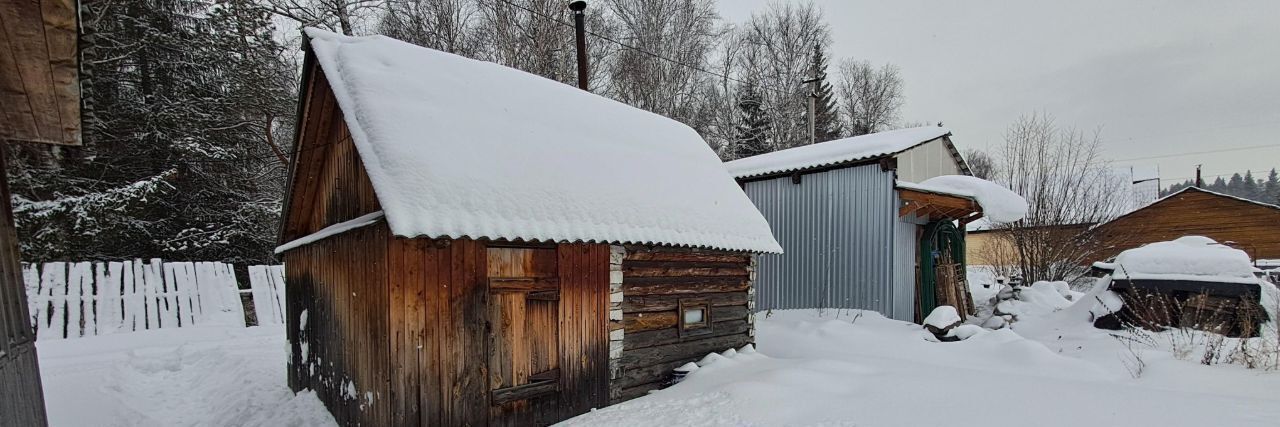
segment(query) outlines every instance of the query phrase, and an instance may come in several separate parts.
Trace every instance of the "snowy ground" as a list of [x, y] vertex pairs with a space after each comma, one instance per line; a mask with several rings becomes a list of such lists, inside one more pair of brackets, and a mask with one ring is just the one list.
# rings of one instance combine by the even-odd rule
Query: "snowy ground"
[[[1059, 321], [1025, 321], [1016, 329], [991, 332], [955, 343], [927, 342], [917, 325], [890, 320], [873, 313], [827, 311], [821, 315], [812, 311], [786, 311], [758, 317], [758, 352], [733, 354], [703, 367], [675, 387], [570, 420], [568, 425], [848, 425], [871, 426], [930, 425], [967, 426], [1006, 425], [1066, 426], [1087, 425], [1233, 426], [1278, 425], [1280, 416], [1280, 373], [1228, 365], [1205, 366], [1172, 357], [1168, 352], [1150, 348], [1141, 355], [1148, 367], [1136, 380], [1124, 366], [1133, 356], [1120, 342], [1086, 325], [1065, 327]], [[73, 340], [40, 342], [39, 347], [51, 421], [54, 426], [333, 425], [333, 421], [312, 394], [293, 396], [285, 386], [283, 330], [271, 326], [245, 329], [196, 329], [164, 330]]]
[[77, 339], [39, 341], [38, 348], [47, 406], [51, 426], [322, 426], [335, 424], [318, 399], [306, 392], [295, 397], [287, 387], [285, 371], [286, 345], [282, 326], [242, 328], [197, 328], [165, 329]]
[[949, 343], [926, 342], [918, 325], [890, 320], [872, 312], [855, 319], [848, 313], [819, 315], [812, 311], [786, 311], [758, 321], [759, 352], [724, 358], [694, 372], [681, 384], [626, 403], [607, 408], [570, 420], [569, 425], [826, 425], [891, 426], [914, 425], [979, 426], [991, 425], [1088, 426], [1136, 425], [1141, 426], [1272, 426], [1280, 424], [1280, 374], [1230, 365], [1202, 366], [1153, 349], [1142, 354], [1148, 366], [1140, 379], [1134, 379], [1124, 365], [1130, 354], [1118, 341], [1092, 328], [1035, 327], [1035, 338], [1026, 338], [1011, 330], [994, 331], [964, 341]]

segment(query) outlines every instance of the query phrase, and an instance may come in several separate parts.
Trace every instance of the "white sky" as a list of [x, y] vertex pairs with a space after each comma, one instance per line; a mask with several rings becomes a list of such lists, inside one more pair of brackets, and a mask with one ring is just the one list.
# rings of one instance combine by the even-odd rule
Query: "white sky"
[[[1089, 129], [1101, 126], [1106, 156], [1117, 164], [1160, 169], [1164, 185], [1193, 176], [1195, 164], [1203, 164], [1205, 177], [1249, 169], [1261, 176], [1280, 161], [1280, 1], [1009, 1], [817, 0], [832, 27], [833, 55], [898, 65], [905, 83], [904, 121], [945, 122], [962, 148], [999, 146], [1005, 127], [1022, 114], [1039, 111], [1054, 114], [1060, 124]], [[769, 0], [720, 0], [721, 15], [730, 22], [744, 22], [753, 11], [764, 10]], [[1135, 160], [1126, 159], [1206, 151], [1217, 153]], [[1221, 151], [1263, 145], [1270, 148]]]

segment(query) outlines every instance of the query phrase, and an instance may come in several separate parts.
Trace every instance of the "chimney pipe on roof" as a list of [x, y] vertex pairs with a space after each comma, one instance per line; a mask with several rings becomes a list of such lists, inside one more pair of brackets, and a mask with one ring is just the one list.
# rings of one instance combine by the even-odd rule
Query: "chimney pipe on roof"
[[575, 27], [577, 57], [578, 85], [581, 90], [588, 90], [588, 68], [585, 31], [585, 16], [584, 11], [587, 5], [585, 1], [581, 0], [569, 2], [569, 8], [573, 12]]

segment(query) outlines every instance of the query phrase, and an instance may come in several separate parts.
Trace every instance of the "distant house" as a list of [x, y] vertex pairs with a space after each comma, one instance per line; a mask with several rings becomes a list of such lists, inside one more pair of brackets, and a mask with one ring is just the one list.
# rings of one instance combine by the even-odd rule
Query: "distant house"
[[339, 423], [373, 425], [545, 425], [666, 386], [673, 369], [709, 353], [753, 343], [752, 288], [757, 253], [781, 251], [765, 220], [737, 186], [705, 142], [688, 126], [562, 84], [491, 63], [472, 60], [378, 36], [353, 38], [308, 28], [297, 128], [278, 252], [286, 264], [290, 387], [314, 390]]
[[786, 254], [761, 256], [757, 284], [757, 309], [850, 308], [876, 310], [892, 318], [909, 321], [919, 320], [937, 305], [953, 305], [967, 312], [968, 294], [965, 290], [963, 229], [955, 226], [954, 220], [970, 221], [980, 216], [981, 207], [970, 197], [912, 184], [943, 175], [969, 175], [968, 167], [952, 144], [948, 128], [922, 127], [871, 134], [794, 148], [728, 162], [726, 167], [767, 219]]
[[1280, 259], [1280, 206], [1257, 202], [1194, 187], [1188, 187], [1111, 221], [1096, 226], [1094, 233], [1103, 249], [1097, 257], [1099, 261], [1113, 257], [1122, 251], [1155, 242], [1167, 241], [1190, 235], [1205, 236], [1218, 242], [1242, 250], [1253, 259]]
[[[0, 7], [0, 39], [4, 59], [0, 61], [0, 143], [32, 143], [66, 145], [79, 145], [81, 141], [81, 114], [79, 30], [79, 1], [5, 1]], [[47, 424], [36, 346], [20, 265], [19, 247], [4, 163], [4, 150], [0, 149], [0, 261], [0, 426], [42, 426]]]
[[[1009, 267], [1018, 265], [1018, 254], [1013, 245], [1012, 235], [1007, 230], [992, 226], [984, 221], [977, 221], [968, 227], [965, 238], [966, 244], [966, 259], [970, 266], [990, 266]], [[1053, 226], [1040, 226], [1039, 229], [1051, 233], [1050, 241], [1067, 241], [1092, 227], [1094, 223], [1084, 223]], [[1092, 259], [1085, 262], [1091, 263]]]

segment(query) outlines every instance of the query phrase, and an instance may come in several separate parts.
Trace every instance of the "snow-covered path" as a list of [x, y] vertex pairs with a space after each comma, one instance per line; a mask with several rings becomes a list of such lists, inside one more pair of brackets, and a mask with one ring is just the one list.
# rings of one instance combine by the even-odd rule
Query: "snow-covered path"
[[41, 341], [38, 348], [50, 422], [54, 426], [320, 426], [335, 424], [318, 400], [309, 394], [294, 396], [287, 386], [285, 373], [286, 351], [283, 329], [279, 326], [246, 328], [193, 328], [158, 330], [80, 339]]
[[1144, 356], [1149, 366], [1141, 379], [1134, 380], [1122, 366], [1123, 347], [1100, 331], [1059, 346], [1026, 339], [1010, 330], [992, 332], [958, 343], [925, 342], [917, 325], [887, 319], [870, 312], [854, 321], [850, 315], [828, 311], [825, 316], [804, 312], [778, 312], [758, 323], [759, 352], [752, 354], [741, 353], [709, 364], [675, 387], [570, 420], [569, 425], [836, 425], [881, 426], [928, 425], [1143, 426], [1280, 425], [1280, 374], [1223, 365], [1208, 367], [1177, 360], [1153, 351]]

